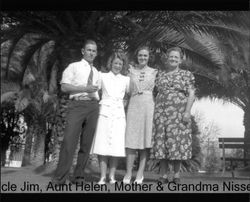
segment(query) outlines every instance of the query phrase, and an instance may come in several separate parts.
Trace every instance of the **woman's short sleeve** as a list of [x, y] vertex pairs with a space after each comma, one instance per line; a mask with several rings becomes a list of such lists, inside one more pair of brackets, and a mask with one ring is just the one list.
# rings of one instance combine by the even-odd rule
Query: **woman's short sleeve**
[[160, 70], [156, 70], [155, 74], [156, 73], [155, 79], [155, 83], [156, 89], [159, 85], [159, 80], [161, 72]]
[[127, 71], [128, 71], [128, 72], [127, 76], [131, 76], [132, 71], [133, 67], [133, 66], [129, 64], [129, 67]]
[[126, 79], [126, 93], [129, 93], [130, 89], [130, 77], [127, 76]]

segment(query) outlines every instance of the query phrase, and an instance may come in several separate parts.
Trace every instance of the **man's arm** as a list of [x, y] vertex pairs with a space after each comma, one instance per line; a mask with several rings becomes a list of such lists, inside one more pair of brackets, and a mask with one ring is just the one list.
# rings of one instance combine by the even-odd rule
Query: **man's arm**
[[61, 87], [62, 92], [73, 94], [81, 93], [85, 92], [88, 93], [92, 93], [97, 91], [98, 90], [98, 86], [89, 85], [87, 86], [82, 85], [76, 86], [71, 84], [63, 83], [62, 82]]

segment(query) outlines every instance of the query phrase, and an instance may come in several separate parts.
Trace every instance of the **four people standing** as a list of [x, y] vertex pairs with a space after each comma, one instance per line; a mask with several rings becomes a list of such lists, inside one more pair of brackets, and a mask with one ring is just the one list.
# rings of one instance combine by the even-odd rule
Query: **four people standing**
[[[133, 167], [137, 150], [139, 155], [139, 168], [136, 175], [135, 183], [142, 184], [144, 177], [144, 171], [149, 150], [150, 150], [150, 157], [154, 159], [160, 159], [160, 164], [162, 176], [159, 180], [166, 183], [168, 179], [167, 167], [169, 162], [173, 162], [175, 174], [174, 181], [179, 184], [180, 178], [179, 174], [180, 170], [181, 160], [191, 159], [191, 108], [195, 98], [194, 91], [194, 77], [191, 72], [179, 69], [182, 59], [182, 53], [180, 48], [172, 48], [168, 50], [166, 63], [163, 71], [158, 71], [148, 66], [150, 50], [147, 46], [140, 47], [136, 53], [137, 64], [130, 67], [128, 76], [121, 75], [124, 71], [126, 60], [125, 55], [120, 52], [116, 52], [111, 55], [108, 66], [111, 70], [107, 73], [100, 73], [93, 66], [93, 61], [97, 54], [97, 46], [94, 41], [88, 40], [82, 48], [83, 57], [82, 61], [70, 64], [64, 71], [61, 83], [62, 91], [70, 94], [71, 101], [67, 118], [68, 122], [65, 131], [58, 164], [53, 181], [56, 184], [62, 184], [66, 181], [72, 162], [74, 153], [80, 133], [81, 134], [80, 145], [76, 167], [74, 173], [74, 178], [73, 182], [81, 182], [84, 178], [84, 171], [88, 158], [89, 153], [91, 148], [91, 153], [98, 154], [101, 172], [99, 184], [105, 184], [108, 161], [110, 159], [109, 183], [115, 183], [115, 173], [118, 161], [118, 157], [126, 157], [126, 173], [123, 179], [123, 183], [131, 183]], [[126, 118], [125, 114], [123, 100], [125, 93], [129, 93], [130, 97]], [[102, 100], [98, 103], [99, 98], [97, 90], [102, 89]], [[154, 103], [153, 91], [155, 87], [158, 93]], [[83, 123], [83, 133], [81, 133]]]

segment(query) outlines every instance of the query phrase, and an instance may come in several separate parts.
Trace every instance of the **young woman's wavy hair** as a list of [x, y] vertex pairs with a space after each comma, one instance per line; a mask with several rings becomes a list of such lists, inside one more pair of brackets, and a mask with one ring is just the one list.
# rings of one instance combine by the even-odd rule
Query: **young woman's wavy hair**
[[120, 73], [123, 75], [127, 75], [128, 67], [128, 61], [126, 55], [122, 50], [118, 50], [118, 51], [113, 52], [109, 58], [107, 64], [107, 70], [110, 71], [111, 71], [112, 67], [112, 62], [115, 61], [113, 60], [117, 58], [123, 61], [123, 65], [122, 69]]
[[[149, 46], [144, 45], [139, 47], [138, 47], [135, 52], [133, 56], [133, 63], [137, 65], [139, 64], [138, 61], [138, 57], [137, 59], [139, 51], [143, 50], [147, 50], [149, 54], [149, 60], [151, 59], [150, 55], [151, 57], [151, 51], [149, 47]], [[150, 61], [147, 62], [149, 63]]]

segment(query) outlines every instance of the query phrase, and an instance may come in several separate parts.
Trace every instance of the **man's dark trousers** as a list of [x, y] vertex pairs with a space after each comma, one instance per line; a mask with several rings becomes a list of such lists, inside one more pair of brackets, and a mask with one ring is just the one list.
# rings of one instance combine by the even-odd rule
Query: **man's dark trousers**
[[[81, 135], [80, 140], [80, 149], [78, 153], [77, 164], [74, 173], [74, 177], [83, 177], [84, 173], [84, 169], [87, 163], [96, 127], [99, 111], [99, 103], [96, 101], [80, 101], [72, 100], [69, 104], [68, 112], [67, 117], [67, 125], [64, 132], [64, 137], [61, 148], [60, 153], [59, 160], [55, 174], [53, 179], [57, 180], [60, 183], [64, 183], [69, 175], [70, 169], [72, 165], [73, 158], [79, 139], [79, 135]], [[82, 124], [84, 126], [82, 129]]]

